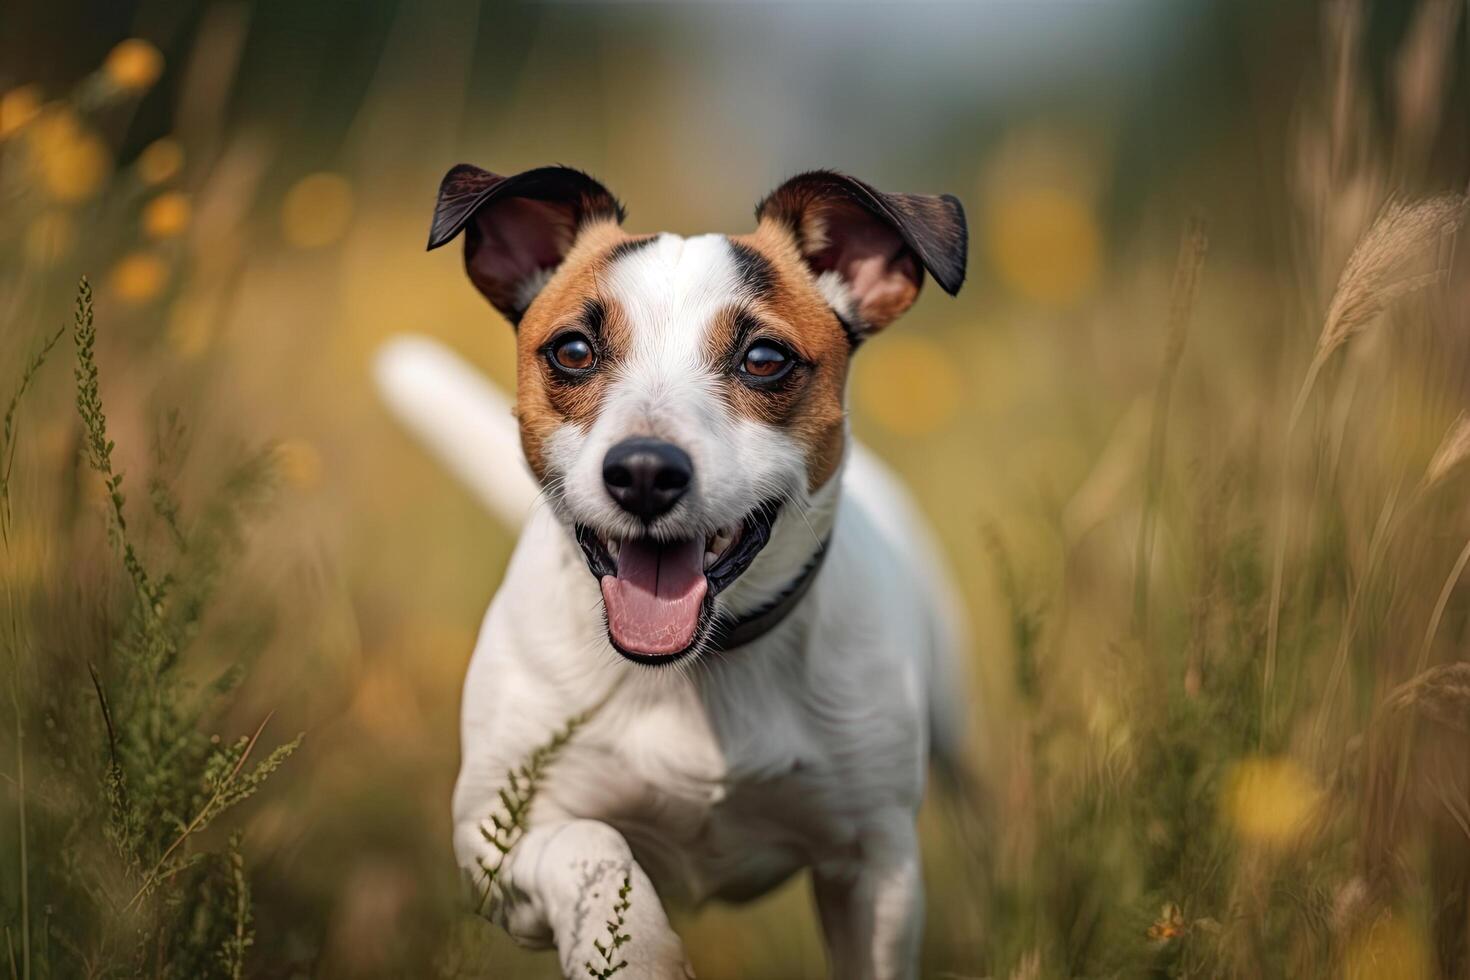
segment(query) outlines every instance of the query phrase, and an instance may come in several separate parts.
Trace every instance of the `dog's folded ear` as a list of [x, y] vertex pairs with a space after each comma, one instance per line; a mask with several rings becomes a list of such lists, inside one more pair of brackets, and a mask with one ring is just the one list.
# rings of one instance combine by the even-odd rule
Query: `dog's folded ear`
[[886, 194], [859, 180], [833, 171], [812, 171], [789, 179], [756, 207], [759, 221], [776, 223], [789, 232], [826, 298], [857, 339], [888, 324], [910, 307], [918, 295], [926, 270], [947, 293], [956, 294], [964, 281], [967, 256], [967, 232], [963, 207], [953, 195]]
[[461, 231], [465, 231], [465, 267], [471, 281], [514, 325], [566, 256], [584, 225], [597, 221], [622, 222], [623, 207], [603, 185], [581, 171], [559, 166], [543, 167], [504, 177], [464, 163], [451, 168], [441, 181], [428, 243], [430, 251], [452, 241]]

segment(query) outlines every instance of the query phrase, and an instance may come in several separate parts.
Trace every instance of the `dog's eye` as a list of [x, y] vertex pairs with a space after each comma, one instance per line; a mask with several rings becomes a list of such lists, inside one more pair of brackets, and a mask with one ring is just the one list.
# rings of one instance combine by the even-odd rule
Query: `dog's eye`
[[550, 347], [549, 356], [555, 366], [567, 372], [576, 373], [583, 373], [591, 369], [596, 364], [596, 355], [591, 343], [586, 337], [578, 333], [571, 333], [558, 338]]
[[792, 367], [793, 359], [789, 352], [783, 348], [769, 341], [757, 341], [746, 351], [740, 370], [749, 377], [763, 381], [775, 380], [784, 376]]

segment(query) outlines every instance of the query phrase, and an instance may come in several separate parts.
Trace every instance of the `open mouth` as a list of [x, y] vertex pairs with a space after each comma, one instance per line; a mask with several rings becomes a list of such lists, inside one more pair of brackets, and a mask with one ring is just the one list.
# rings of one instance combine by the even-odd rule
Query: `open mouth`
[[610, 639], [619, 653], [641, 664], [667, 664], [697, 648], [713, 628], [713, 599], [741, 575], [768, 542], [779, 504], [767, 501], [740, 520], [700, 539], [662, 541], [649, 537], [615, 539], [604, 536], [584, 524], [575, 524], [576, 537], [590, 570], [600, 581]]

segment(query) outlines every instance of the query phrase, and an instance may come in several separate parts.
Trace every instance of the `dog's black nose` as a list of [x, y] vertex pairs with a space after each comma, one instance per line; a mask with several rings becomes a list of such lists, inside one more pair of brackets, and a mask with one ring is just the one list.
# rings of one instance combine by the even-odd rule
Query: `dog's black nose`
[[608, 451], [604, 461], [603, 478], [608, 493], [621, 508], [646, 522], [650, 522], [670, 510], [684, 494], [692, 481], [693, 467], [689, 456], [678, 447], [668, 442], [650, 438], [631, 438], [617, 444]]

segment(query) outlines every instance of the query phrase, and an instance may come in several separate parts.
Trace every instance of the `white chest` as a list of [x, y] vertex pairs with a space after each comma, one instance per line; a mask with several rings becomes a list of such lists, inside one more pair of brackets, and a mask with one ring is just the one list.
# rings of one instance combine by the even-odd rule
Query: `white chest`
[[761, 709], [734, 714], [706, 701], [692, 686], [674, 696], [630, 700], [608, 705], [607, 715], [593, 721], [565, 751], [546, 787], [547, 803], [562, 815], [606, 821], [622, 832], [661, 891], [695, 903], [712, 896], [739, 898], [761, 893], [854, 833], [830, 804], [839, 799], [829, 761], [789, 703], [766, 702]]

